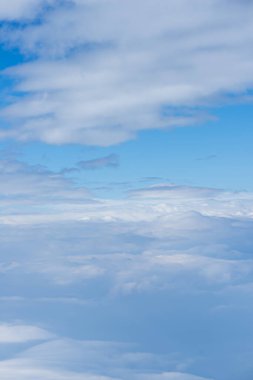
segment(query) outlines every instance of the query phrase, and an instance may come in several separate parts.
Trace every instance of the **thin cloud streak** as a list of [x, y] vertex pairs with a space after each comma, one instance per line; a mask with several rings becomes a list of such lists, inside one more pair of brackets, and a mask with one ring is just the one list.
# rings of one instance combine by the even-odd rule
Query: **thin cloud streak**
[[82, 161], [78, 162], [77, 166], [83, 170], [94, 170], [103, 168], [108, 167], [114, 167], [114, 168], [119, 166], [119, 159], [118, 155], [114, 154], [109, 155], [104, 157], [98, 158], [92, 160]]

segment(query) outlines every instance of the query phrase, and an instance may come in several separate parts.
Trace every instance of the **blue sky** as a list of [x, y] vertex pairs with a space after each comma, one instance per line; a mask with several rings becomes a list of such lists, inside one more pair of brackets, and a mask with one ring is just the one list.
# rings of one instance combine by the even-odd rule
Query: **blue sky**
[[[136, 139], [105, 148], [85, 146], [79, 144], [49, 145], [39, 142], [27, 143], [3, 142], [2, 149], [7, 151], [11, 148], [21, 160], [29, 164], [43, 165], [54, 171], [59, 171], [75, 166], [77, 162], [93, 160], [114, 155], [118, 156], [118, 165], [101, 167], [97, 170], [87, 170], [82, 173], [68, 173], [80, 185], [94, 187], [95, 194], [100, 197], [124, 196], [125, 186], [119, 188], [119, 184], [128, 182], [129, 187], [139, 187], [150, 183], [171, 182], [181, 185], [214, 187], [234, 191], [252, 191], [252, 184], [251, 168], [253, 156], [251, 147], [252, 135], [252, 108], [250, 104], [228, 105], [211, 109], [211, 113], [215, 116], [214, 120], [185, 128], [176, 128], [169, 131], [147, 131], [140, 133]], [[96, 192], [95, 188], [102, 187], [110, 185], [109, 193], [102, 190]]]
[[0, 378], [4, 380], [243, 380], [251, 380], [253, 375], [252, 357], [253, 353], [252, 305], [253, 271], [252, 249], [253, 207], [252, 94], [253, 82], [252, 23], [253, 5], [250, 1], [222, 0], [16, 0], [8, 2], [0, 0], [0, 52], [1, 88], [0, 123]]

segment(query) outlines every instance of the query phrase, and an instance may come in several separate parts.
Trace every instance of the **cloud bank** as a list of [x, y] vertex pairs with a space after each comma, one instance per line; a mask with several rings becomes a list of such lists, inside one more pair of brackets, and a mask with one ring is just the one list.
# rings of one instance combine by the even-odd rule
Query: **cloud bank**
[[[0, 346], [0, 373], [3, 378], [38, 379], [69, 379], [143, 380], [149, 379], [210, 380], [249, 380], [252, 374], [252, 285], [253, 281], [252, 240], [252, 194], [211, 189], [183, 187], [167, 183], [136, 190], [128, 198], [117, 200], [98, 200], [91, 197], [84, 203], [78, 189], [72, 188], [71, 192], [78, 195], [54, 205], [44, 198], [43, 207], [39, 208], [34, 199], [28, 210], [21, 207], [25, 199], [33, 199], [32, 193], [23, 191], [22, 203], [14, 203], [12, 211], [1, 215], [0, 234], [0, 267], [1, 305], [6, 322], [2, 322], [2, 349]], [[34, 167], [26, 168], [25, 173], [31, 171], [30, 175], [38, 175]], [[51, 184], [47, 171], [38, 174]], [[46, 331], [34, 326], [42, 326], [52, 332], [49, 336]], [[2, 207], [6, 209], [6, 200], [1, 197]], [[45, 343], [38, 343], [35, 339], [44, 339]], [[10, 194], [10, 201], [17, 196]]]

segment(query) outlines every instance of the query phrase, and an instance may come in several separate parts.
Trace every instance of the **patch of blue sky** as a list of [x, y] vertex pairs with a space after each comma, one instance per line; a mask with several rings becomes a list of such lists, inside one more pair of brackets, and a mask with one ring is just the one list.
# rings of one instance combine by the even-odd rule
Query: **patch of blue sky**
[[[20, 52], [18, 48], [14, 48], [10, 49], [9, 47], [5, 46], [4, 46], [0, 44], [0, 69], [3, 70], [12, 66], [14, 66], [25, 62], [26, 60], [22, 53]], [[1, 82], [1, 89], [2, 87], [2, 80]]]
[[[251, 173], [251, 167], [253, 163], [253, 156], [251, 143], [253, 135], [252, 123], [253, 117], [253, 109], [251, 103], [231, 106], [227, 105], [211, 110], [216, 119], [197, 126], [178, 127], [167, 131], [156, 130], [141, 132], [136, 139], [111, 147], [87, 147], [75, 144], [53, 146], [40, 143], [31, 143], [22, 145], [21, 159], [30, 164], [42, 164], [54, 171], [60, 171], [66, 168], [74, 167], [78, 161], [94, 159], [114, 153], [119, 155], [119, 168], [106, 167], [99, 170], [86, 170], [74, 173], [74, 177], [79, 185], [93, 182], [102, 185], [119, 182], [128, 182], [132, 186], [140, 186], [143, 179], [151, 179], [157, 177], [157, 182], [170, 182], [182, 185], [215, 187], [230, 190], [253, 190], [253, 179]], [[122, 189], [115, 190], [115, 195], [122, 191]], [[104, 191], [101, 187], [101, 197]]]

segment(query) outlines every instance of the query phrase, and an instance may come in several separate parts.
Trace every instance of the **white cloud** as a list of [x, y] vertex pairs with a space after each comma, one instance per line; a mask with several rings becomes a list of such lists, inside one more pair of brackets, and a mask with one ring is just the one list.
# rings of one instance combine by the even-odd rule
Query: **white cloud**
[[[178, 225], [182, 226], [189, 221], [187, 214], [192, 221], [188, 224], [194, 228], [193, 220], [198, 222], [199, 214], [207, 216], [235, 218], [253, 218], [252, 196], [252, 192], [234, 192], [217, 189], [185, 186], [180, 186], [168, 183], [157, 185], [131, 191], [125, 199], [118, 200], [100, 199], [94, 197], [86, 187], [76, 185], [74, 180], [64, 177], [74, 168], [63, 170], [59, 172], [53, 172], [44, 167], [28, 165], [17, 161], [1, 160], [0, 165], [0, 203], [4, 209], [4, 213], [0, 214], [0, 222], [8, 224], [25, 224], [44, 223], [56, 221], [93, 221], [114, 222], [118, 221], [133, 222], [149, 222], [159, 220], [169, 224], [173, 228]], [[92, 165], [101, 165], [100, 161], [95, 161]], [[102, 158], [102, 165], [105, 164]]]
[[[60, 204], [63, 214], [56, 208], [52, 210], [51, 217], [46, 206], [29, 216], [26, 211], [19, 208], [19, 215], [3, 215], [0, 234], [1, 306], [11, 321], [31, 319], [27, 326], [48, 326], [59, 339], [34, 345], [32, 338], [38, 336], [36, 329], [17, 335], [15, 330], [7, 330], [9, 340], [23, 339], [29, 349], [21, 352], [7, 350], [0, 351], [0, 374], [2, 378], [39, 379], [89, 379], [95, 376], [121, 380], [166, 379], [194, 379], [194, 373], [203, 378], [233, 380], [245, 378], [245, 373], [252, 371], [252, 285], [253, 281], [252, 240], [252, 194], [226, 192], [209, 189], [189, 188], [166, 184], [154, 187], [138, 190], [128, 198], [115, 201], [100, 200], [100, 202], [82, 205], [82, 201], [76, 203], [76, 208], [66, 200]], [[123, 347], [117, 343], [105, 344], [93, 340], [136, 342], [140, 347]], [[12, 223], [8, 224], [8, 218], [12, 218]], [[5, 346], [6, 336], [1, 346]]]
[[57, 214], [56, 209], [63, 212], [67, 209], [75, 208], [77, 204], [85, 204], [92, 202], [90, 192], [84, 187], [77, 187], [72, 181], [68, 179], [61, 173], [53, 172], [42, 166], [38, 165], [30, 165], [14, 160], [3, 160], [0, 160], [0, 194], [1, 198], [0, 202], [4, 208], [4, 211], [0, 217], [3, 220], [11, 223], [12, 215], [23, 215], [27, 214], [27, 217], [46, 212], [50, 216], [55, 208], [55, 214]]
[[[17, 376], [21, 380], [34, 380], [36, 377], [36, 380], [67, 380], [71, 379], [78, 380], [128, 380], [127, 377], [104, 376], [88, 373], [79, 373], [72, 371], [66, 371], [47, 369], [34, 367], [29, 365], [29, 363], [24, 363], [18, 360], [10, 360], [12, 361], [1, 363], [0, 361], [0, 374], [4, 379], [13, 380], [17, 380]], [[135, 380], [212, 380], [206, 378], [180, 373], [166, 373], [168, 374], [155, 375], [151, 374], [147, 375], [137, 375], [131, 374], [131, 378]]]
[[76, 380], [119, 380], [121, 379], [111, 378], [111, 377], [88, 374], [83, 373], [79, 374], [71, 371], [53, 370], [45, 368], [40, 368], [32, 366], [25, 362], [18, 360], [11, 360], [0, 363], [0, 375], [2, 379], [14, 380], [18, 379], [23, 380], [67, 380], [71, 379]]
[[[66, 287], [72, 284], [104, 282], [103, 295], [115, 295], [159, 291], [163, 289], [180, 289], [184, 291], [196, 291], [200, 286], [211, 291], [250, 282], [253, 274], [253, 261], [240, 253], [243, 238], [247, 241], [252, 223], [252, 195], [248, 193], [231, 193], [209, 189], [189, 188], [171, 185], [162, 185], [137, 191], [130, 199], [84, 203], [81, 199], [74, 203], [72, 199], [64, 199], [58, 206], [50, 207], [50, 199], [45, 201], [43, 210], [32, 207], [33, 213], [22, 212], [18, 203], [16, 213], [5, 214], [1, 218], [5, 225], [6, 236], [12, 236], [8, 240], [8, 247], [14, 251], [22, 249], [22, 256], [3, 257], [0, 269], [3, 273], [15, 274], [19, 276], [36, 274], [40, 279], [46, 278], [53, 284]], [[16, 225], [22, 232], [21, 237], [16, 238], [11, 232]], [[26, 253], [26, 244], [31, 241], [28, 251]]]
[[[179, 359], [173, 358], [173, 355], [157, 355], [146, 352], [141, 352], [133, 345], [116, 342], [102, 341], [81, 341], [70, 339], [59, 339], [44, 343], [35, 345], [28, 349], [22, 351], [15, 357], [0, 361], [0, 372], [1, 378], [8, 379], [15, 379], [18, 374], [18, 379], [49, 379], [66, 380], [71, 378], [78, 380], [127, 380], [131, 378], [135, 380], [156, 379], [201, 380], [205, 380], [204, 378], [178, 372], [169, 372], [160, 374], [159, 367], [167, 366], [174, 367], [178, 365]], [[152, 366], [154, 370], [157, 368], [157, 372], [149, 373]]]
[[144, 380], [212, 380], [210, 379], [209, 379], [201, 377], [188, 374], [184, 373], [178, 373], [174, 372], [172, 373], [168, 373], [156, 374], [152, 375], [152, 374], [142, 376], [137, 379]]
[[12, 129], [1, 130], [1, 138], [10, 137], [22, 140], [39, 140], [49, 143], [67, 143], [71, 142], [107, 146], [133, 138], [139, 130], [153, 128], [167, 128], [195, 123], [207, 118], [206, 111], [196, 112], [195, 106], [206, 105], [218, 98], [227, 94], [242, 94], [252, 87], [253, 59], [251, 46], [252, 42], [251, 2], [233, 2], [210, 0], [204, 2], [197, 0], [187, 1], [143, 0], [126, 2], [113, 0], [93, 1], [71, 1], [66, 5], [62, 2], [44, 16], [42, 23], [3, 34], [6, 43], [12, 43], [25, 52], [37, 54], [38, 59], [10, 70], [8, 74], [15, 78], [15, 89], [23, 94], [2, 110], [1, 114], [12, 125]]
[[0, 324], [0, 344], [7, 343], [22, 343], [31, 341], [35, 340], [46, 340], [52, 338], [52, 335], [50, 334], [45, 330], [35, 326], [24, 325], [20, 324]]
[[0, 19], [13, 21], [25, 19], [25, 20], [33, 18], [41, 8], [43, 4], [47, 4], [51, 2], [51, 3], [55, 0], [13, 0], [10, 2], [4, 0], [0, 0]]

